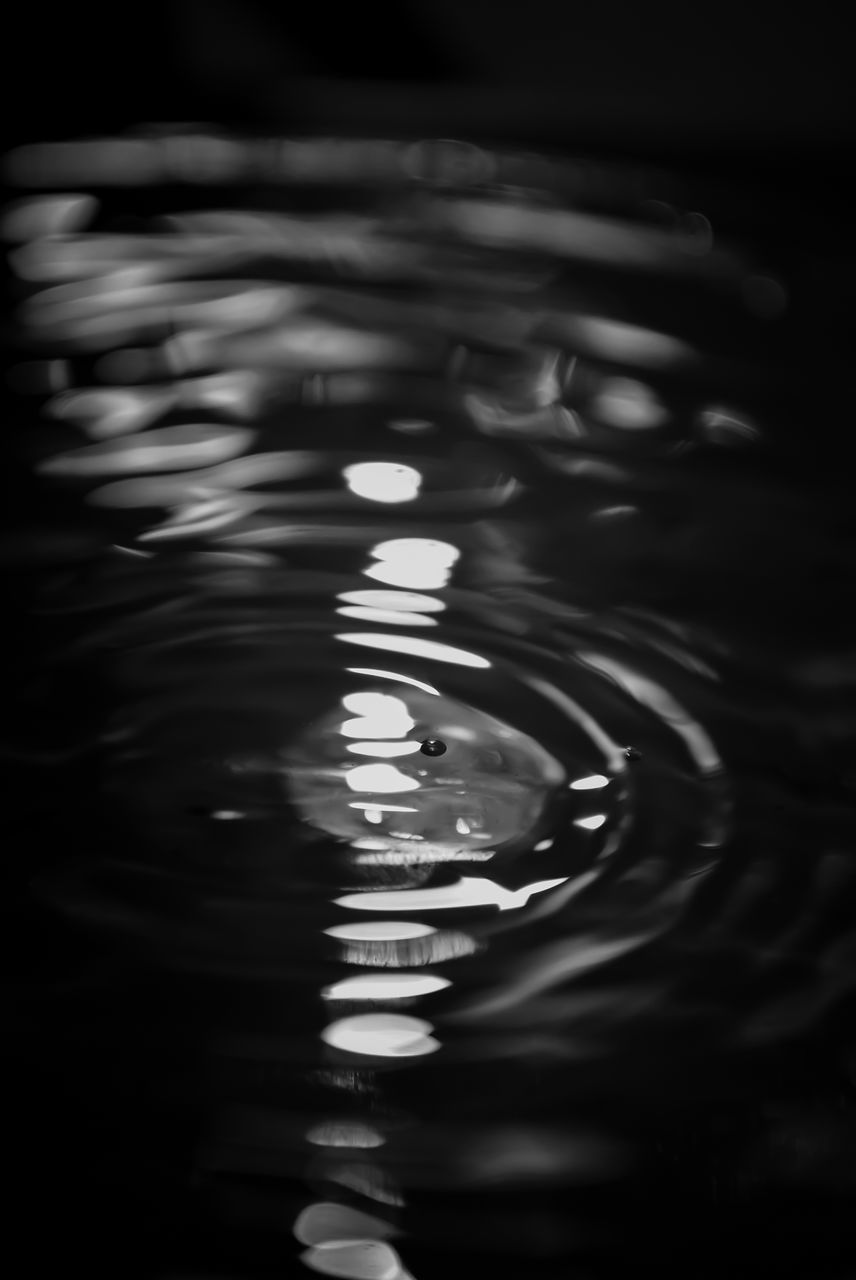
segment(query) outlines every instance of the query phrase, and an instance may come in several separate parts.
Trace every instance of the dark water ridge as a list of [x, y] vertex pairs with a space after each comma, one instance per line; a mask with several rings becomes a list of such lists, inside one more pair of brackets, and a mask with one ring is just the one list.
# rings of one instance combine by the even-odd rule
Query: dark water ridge
[[[675, 177], [447, 143], [246, 140], [179, 131], [18, 149], [6, 164], [20, 191], [6, 210], [15, 340], [13, 467], [21, 477], [21, 523], [1, 544], [12, 599], [22, 616], [6, 758], [28, 816], [30, 861], [19, 878], [26, 996], [14, 1035], [38, 1098], [40, 1130], [61, 1152], [43, 1195], [79, 1247], [83, 1227], [54, 1191], [71, 1173], [140, 1244], [130, 1263], [151, 1277], [285, 1273], [400, 1278], [514, 1263], [546, 1275], [614, 1276], [642, 1263], [687, 1276], [760, 1274], [778, 1236], [777, 1273], [846, 1278], [844, 1223], [853, 1182], [853, 654], [840, 632], [840, 595], [854, 564], [853, 524], [839, 478], [802, 467], [788, 391], [794, 325], [788, 255], [719, 232], [714, 215], [677, 202]], [[103, 1240], [94, 1259], [129, 1262]]]

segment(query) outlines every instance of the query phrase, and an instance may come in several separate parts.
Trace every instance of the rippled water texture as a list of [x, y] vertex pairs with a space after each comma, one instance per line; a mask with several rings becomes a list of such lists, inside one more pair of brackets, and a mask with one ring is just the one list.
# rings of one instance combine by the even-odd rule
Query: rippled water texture
[[[24, 1008], [12, 1032], [37, 1098], [34, 1145], [52, 1151], [36, 1181], [70, 1253], [163, 1280], [314, 1273], [391, 1280], [457, 1274], [850, 1277], [841, 1259], [854, 1178], [854, 657], [839, 616], [855, 558], [849, 494], [803, 464], [793, 389], [795, 251], [734, 233], [722, 192], [699, 212], [694, 189], [673, 176], [439, 143], [256, 142], [148, 131], [131, 138], [19, 148], [5, 162], [16, 193], [4, 212], [15, 328], [9, 453], [22, 519], [2, 543], [16, 643], [4, 753], [25, 822], [7, 855], [20, 869]], [[90, 1218], [95, 1203], [124, 1243]]]

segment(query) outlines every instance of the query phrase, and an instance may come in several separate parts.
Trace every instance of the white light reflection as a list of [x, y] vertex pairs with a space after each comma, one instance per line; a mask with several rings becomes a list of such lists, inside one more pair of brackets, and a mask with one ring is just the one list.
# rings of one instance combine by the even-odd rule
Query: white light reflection
[[413, 677], [403, 674], [376, 669], [356, 668], [347, 668], [348, 673], [383, 678], [411, 685], [435, 696], [441, 696], [438, 690], [432, 686]]
[[451, 982], [447, 979], [432, 975], [399, 972], [384, 974], [368, 974], [345, 978], [322, 989], [322, 997], [329, 1000], [384, 1000], [420, 997], [442, 990], [450, 986]]
[[398, 1254], [384, 1242], [369, 1240], [335, 1242], [310, 1248], [300, 1255], [301, 1261], [309, 1268], [320, 1274], [352, 1280], [402, 1280], [407, 1274], [402, 1267]]
[[607, 820], [606, 814], [596, 814], [590, 816], [577, 819], [574, 821], [574, 825], [580, 828], [588, 830], [596, 830], [603, 826]]
[[569, 784], [570, 789], [579, 791], [602, 788], [609, 785], [609, 780], [605, 775], [595, 774], [576, 779]]
[[422, 481], [422, 475], [414, 468], [400, 464], [385, 462], [365, 462], [345, 467], [342, 473], [348, 487], [356, 495], [373, 501], [392, 504], [412, 501], [418, 496]]
[[364, 606], [376, 609], [389, 609], [397, 612], [420, 613], [431, 613], [445, 611], [446, 604], [432, 596], [405, 591], [394, 590], [390, 591], [368, 589], [340, 593], [337, 597], [342, 603]]
[[431, 627], [437, 626], [437, 619], [426, 617], [419, 613], [407, 612], [397, 612], [369, 607], [352, 605], [339, 606], [335, 611], [340, 615], [362, 621], [388, 625]]
[[492, 667], [490, 661], [471, 652], [437, 642], [411, 636], [364, 633], [339, 633], [334, 637], [340, 641], [414, 656], [468, 667], [484, 669]]
[[430, 1033], [434, 1030], [432, 1024], [424, 1020], [398, 1014], [377, 1013], [358, 1015], [334, 1021], [321, 1032], [321, 1039], [332, 1048], [364, 1055], [395, 1058], [426, 1055], [435, 1052], [442, 1046]]
[[610, 378], [605, 380], [589, 405], [593, 414], [606, 424], [621, 430], [650, 430], [663, 426], [669, 419], [668, 410], [653, 390], [641, 382], [627, 378]]
[[293, 1229], [295, 1237], [302, 1243], [308, 1245], [322, 1245], [335, 1242], [352, 1242], [369, 1239], [382, 1239], [396, 1233], [395, 1229], [385, 1221], [354, 1208], [336, 1202], [317, 1202], [306, 1207], [296, 1219]]
[[356, 809], [371, 809], [383, 813], [389, 812], [410, 813], [415, 813], [419, 811], [417, 808], [410, 806], [402, 806], [379, 803], [375, 801], [350, 801], [348, 807]]
[[413, 754], [419, 752], [421, 744], [413, 741], [401, 742], [379, 742], [364, 742], [348, 743], [346, 749], [350, 752], [360, 755], [391, 758]]
[[433, 927], [416, 922], [386, 920], [375, 922], [354, 922], [328, 928], [323, 932], [327, 935], [341, 940], [362, 941], [381, 941], [405, 940], [432, 935], [438, 932]]
[[[418, 780], [404, 775], [392, 765], [384, 764], [368, 764], [356, 766], [345, 774], [346, 785], [352, 790], [375, 793], [399, 793], [419, 789], [421, 785]], [[378, 809], [377, 805], [372, 805], [372, 809]]]
[[481, 906], [496, 906], [502, 911], [524, 907], [531, 896], [565, 883], [568, 877], [540, 881], [515, 891], [509, 890], [488, 879], [461, 877], [455, 884], [417, 889], [386, 890], [349, 894], [334, 900], [336, 905], [358, 911], [404, 911], [445, 910]]
[[364, 570], [365, 575], [393, 586], [423, 590], [439, 589], [448, 584], [450, 567], [460, 558], [460, 551], [450, 544], [433, 539], [415, 538], [386, 540], [373, 548], [371, 554], [379, 563], [370, 566]]
[[311, 1128], [306, 1135], [306, 1140], [314, 1145], [340, 1148], [371, 1149], [384, 1145], [386, 1138], [367, 1125], [356, 1122], [338, 1122], [330, 1121]]
[[409, 714], [405, 703], [395, 696], [369, 692], [347, 694], [341, 701], [347, 710], [357, 713], [355, 717], [342, 723], [340, 733], [346, 737], [358, 739], [402, 738], [414, 727], [415, 722]]

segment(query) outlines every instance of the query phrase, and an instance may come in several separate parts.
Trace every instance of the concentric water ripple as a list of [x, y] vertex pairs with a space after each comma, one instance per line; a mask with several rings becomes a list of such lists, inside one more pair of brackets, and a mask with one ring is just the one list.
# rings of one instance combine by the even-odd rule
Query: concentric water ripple
[[[704, 1145], [709, 1175], [732, 1201], [786, 1190], [853, 1189], [837, 1131], [790, 1100], [797, 1048], [827, 1036], [843, 1044], [830, 1071], [846, 1075], [856, 956], [852, 941], [853, 711], [850, 649], [826, 635], [844, 569], [853, 568], [853, 530], [833, 498], [825, 508], [789, 467], [787, 286], [755, 247], [721, 238], [714, 219], [661, 198], [662, 176], [603, 173], [593, 188], [583, 166], [457, 144], [282, 142], [171, 134], [21, 148], [7, 160], [21, 193], [5, 213], [20, 350], [12, 374], [24, 430], [15, 438], [28, 526], [2, 543], [3, 560], [25, 613], [18, 696], [4, 755], [37, 796], [24, 898], [36, 938], [59, 937], [66, 965], [34, 961], [33, 997], [55, 1020], [78, 1100], [97, 1045], [124, 1063], [111, 1088], [126, 1108], [135, 1080], [136, 1017], [163, 1071], [138, 1087], [155, 1107], [192, 1113], [190, 1200], [232, 1267], [294, 1258], [322, 1275], [405, 1278], [440, 1238], [457, 1259], [468, 1235], [527, 1260], [599, 1257], [628, 1266], [633, 1253], [608, 1237], [597, 1196], [678, 1195], [684, 1141]], [[753, 1075], [775, 1058], [780, 1102], [757, 1104]], [[705, 1138], [684, 1138], [678, 1117], [715, 1110]], [[570, 1188], [599, 1207], [578, 1221], [554, 1197]], [[50, 1033], [27, 1031], [38, 1057]]]

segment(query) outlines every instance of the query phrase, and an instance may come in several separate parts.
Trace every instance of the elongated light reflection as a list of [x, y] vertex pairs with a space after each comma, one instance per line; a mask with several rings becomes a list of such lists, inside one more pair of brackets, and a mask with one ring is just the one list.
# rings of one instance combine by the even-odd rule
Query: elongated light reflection
[[321, 1033], [322, 1040], [331, 1047], [363, 1055], [395, 1058], [426, 1055], [438, 1051], [440, 1043], [430, 1034], [433, 1030], [432, 1024], [424, 1020], [398, 1014], [378, 1013], [358, 1015], [338, 1020], [327, 1026]]
[[314, 1145], [339, 1148], [370, 1149], [384, 1145], [386, 1139], [370, 1126], [358, 1122], [330, 1121], [312, 1127], [306, 1134], [306, 1140]]
[[307, 1245], [322, 1245], [335, 1242], [352, 1242], [362, 1239], [382, 1239], [396, 1233], [390, 1223], [354, 1208], [334, 1202], [317, 1202], [306, 1207], [299, 1215], [294, 1224], [293, 1233], [300, 1242]]
[[407, 1274], [402, 1267], [398, 1254], [384, 1242], [372, 1240], [356, 1240], [352, 1241], [332, 1242], [314, 1246], [304, 1251], [300, 1257], [305, 1266], [323, 1275], [346, 1278], [350, 1280], [405, 1280]]
[[411, 676], [379, 669], [353, 668], [347, 668], [348, 673], [371, 676], [408, 684], [420, 689], [434, 696], [441, 696], [439, 690], [430, 685]]
[[579, 791], [602, 788], [610, 784], [608, 777], [599, 774], [595, 774], [576, 779], [569, 784], [570, 789]]
[[351, 894], [335, 899], [336, 905], [360, 911], [404, 911], [445, 910], [468, 907], [495, 905], [501, 910], [515, 909], [525, 905], [530, 896], [565, 883], [568, 876], [534, 883], [515, 891], [509, 890], [486, 878], [461, 877], [455, 884], [417, 889], [385, 890]]
[[444, 603], [432, 596], [403, 590], [381, 590], [368, 589], [343, 592], [336, 597], [344, 603], [382, 609], [390, 609], [400, 612], [420, 612], [431, 613], [444, 611], [446, 607]]
[[392, 765], [379, 763], [356, 766], [345, 773], [345, 781], [350, 790], [377, 793], [399, 793], [419, 789], [421, 785], [418, 780], [404, 775]]
[[338, 607], [336, 611], [339, 615], [357, 620], [384, 625], [396, 625], [412, 627], [433, 627], [438, 625], [436, 619], [418, 613], [403, 611], [383, 610], [365, 606], [344, 605]]
[[489, 660], [471, 652], [434, 641], [403, 635], [363, 633], [338, 633], [334, 638], [344, 642], [379, 649], [408, 654], [416, 657], [480, 669], [486, 669], [492, 666]]
[[393, 758], [416, 753], [420, 751], [421, 743], [412, 741], [400, 742], [379, 742], [362, 742], [350, 743], [346, 744], [346, 750], [358, 755]]
[[433, 975], [398, 972], [389, 974], [375, 973], [349, 977], [323, 988], [322, 995], [326, 1000], [383, 1000], [413, 998], [431, 994], [452, 985], [448, 979]]
[[385, 920], [386, 921], [356, 922], [331, 927], [323, 931], [326, 935], [343, 940], [403, 940], [427, 936], [437, 932], [433, 927], [416, 922]]

